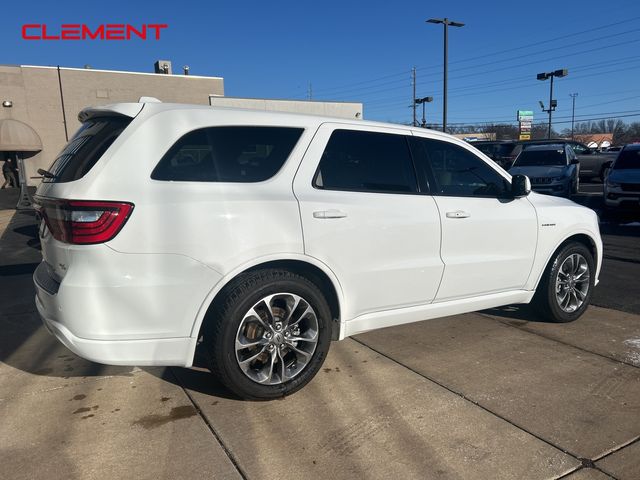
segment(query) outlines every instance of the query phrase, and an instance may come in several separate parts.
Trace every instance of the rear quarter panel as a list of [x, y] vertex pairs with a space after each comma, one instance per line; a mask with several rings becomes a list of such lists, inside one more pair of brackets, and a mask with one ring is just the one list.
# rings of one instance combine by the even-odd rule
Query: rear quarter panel
[[[100, 171], [89, 172], [85, 190], [78, 190], [83, 197], [134, 202], [135, 207], [130, 219], [123, 229], [108, 245], [115, 250], [127, 253], [163, 253], [184, 255], [203, 263], [223, 275], [254, 258], [277, 253], [303, 253], [303, 243], [298, 206], [292, 190], [292, 179], [306, 147], [318, 126], [312, 119], [303, 125], [285, 125], [263, 116], [254, 121], [245, 113], [184, 109], [141, 114], [125, 141], [105, 159]], [[199, 128], [220, 125], [253, 125], [251, 124], [301, 127], [305, 129], [296, 146], [280, 171], [268, 181], [253, 183], [235, 183], [160, 181], [151, 179], [151, 174], [157, 163], [171, 146], [186, 133]]]

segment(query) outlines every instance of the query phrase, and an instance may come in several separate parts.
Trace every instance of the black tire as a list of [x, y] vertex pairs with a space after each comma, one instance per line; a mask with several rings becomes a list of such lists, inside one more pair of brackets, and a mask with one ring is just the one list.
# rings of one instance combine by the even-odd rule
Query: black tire
[[[560, 248], [554, 255], [550, 261], [540, 281], [532, 302], [534, 307], [542, 316], [545, 320], [556, 323], [568, 323], [576, 320], [582, 315], [589, 305], [593, 290], [595, 274], [595, 264], [593, 256], [590, 250], [584, 244], [577, 242], [570, 242]], [[562, 309], [556, 296], [556, 281], [560, 267], [567, 258], [574, 254], [579, 254], [585, 259], [588, 266], [588, 272], [589, 276], [588, 287], [583, 303], [573, 312], [568, 312]]]
[[604, 184], [606, 177], [606, 173], [608, 169], [604, 167], [602, 167], [600, 173], [598, 177], [602, 184], [603, 182]]
[[[274, 269], [266, 269], [241, 275], [224, 288], [219, 299], [214, 304], [207, 318], [203, 331], [204, 335], [203, 346], [212, 373], [230, 390], [240, 397], [249, 400], [265, 400], [277, 398], [293, 393], [309, 383], [322, 366], [330, 347], [332, 317], [330, 308], [321, 291], [317, 285], [304, 277], [286, 270]], [[282, 383], [271, 385], [261, 384], [248, 377], [239, 366], [236, 356], [235, 343], [240, 325], [246, 313], [263, 298], [280, 292], [287, 292], [303, 298], [315, 310], [318, 326], [318, 338], [314, 352], [304, 368], [294, 377]]]

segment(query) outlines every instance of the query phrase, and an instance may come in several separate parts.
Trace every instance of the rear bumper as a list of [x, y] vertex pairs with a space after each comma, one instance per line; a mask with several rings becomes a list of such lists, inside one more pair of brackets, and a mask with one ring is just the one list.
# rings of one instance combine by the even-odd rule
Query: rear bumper
[[222, 277], [217, 272], [190, 258], [180, 255], [158, 254], [123, 254], [101, 244], [77, 249], [69, 254], [68, 270], [62, 279], [55, 278], [44, 262], [37, 268], [33, 278], [36, 292], [35, 302], [40, 316], [48, 330], [73, 352], [89, 360], [113, 365], [191, 366], [198, 332], [192, 332], [206, 296]]
[[46, 329], [71, 351], [81, 357], [94, 362], [111, 365], [124, 365], [151, 366], [155, 365], [170, 366], [180, 366], [189, 367], [191, 363], [190, 354], [194, 349], [196, 339], [190, 338], [148, 339], [144, 340], [94, 340], [81, 338], [75, 335], [63, 324], [47, 318], [47, 311], [37, 294], [35, 300], [37, 309]]

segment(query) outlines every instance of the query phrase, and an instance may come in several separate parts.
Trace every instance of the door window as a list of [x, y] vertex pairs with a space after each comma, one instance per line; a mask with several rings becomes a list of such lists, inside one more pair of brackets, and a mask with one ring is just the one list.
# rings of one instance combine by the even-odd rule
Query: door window
[[503, 197], [510, 191], [510, 184], [505, 178], [481, 159], [465, 148], [449, 142], [423, 138], [414, 137], [413, 144], [414, 157], [418, 174], [422, 181], [429, 183], [431, 193], [437, 195], [475, 197]]
[[417, 191], [417, 183], [406, 139], [402, 135], [350, 130], [334, 130], [324, 151], [312, 185], [318, 189], [389, 193], [411, 193]]

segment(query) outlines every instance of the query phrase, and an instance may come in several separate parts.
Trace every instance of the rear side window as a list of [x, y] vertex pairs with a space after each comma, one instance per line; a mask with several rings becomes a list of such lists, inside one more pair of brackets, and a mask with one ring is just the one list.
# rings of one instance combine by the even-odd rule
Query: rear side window
[[195, 130], [185, 135], [170, 148], [152, 172], [151, 178], [156, 180], [210, 182], [259, 182], [269, 179], [278, 172], [289, 156], [303, 132], [302, 128], [274, 127], [231, 126], [227, 127], [212, 127]]
[[376, 192], [393, 192], [404, 193], [417, 192], [417, 183], [407, 142], [404, 136], [400, 135], [348, 130], [336, 130], [332, 134], [322, 156], [314, 181], [314, 186], [319, 189]]
[[105, 117], [93, 119], [84, 123], [53, 163], [49, 170], [53, 177], [43, 179], [43, 182], [63, 183], [80, 179], [93, 167], [116, 139], [133, 119], [121, 117]]

